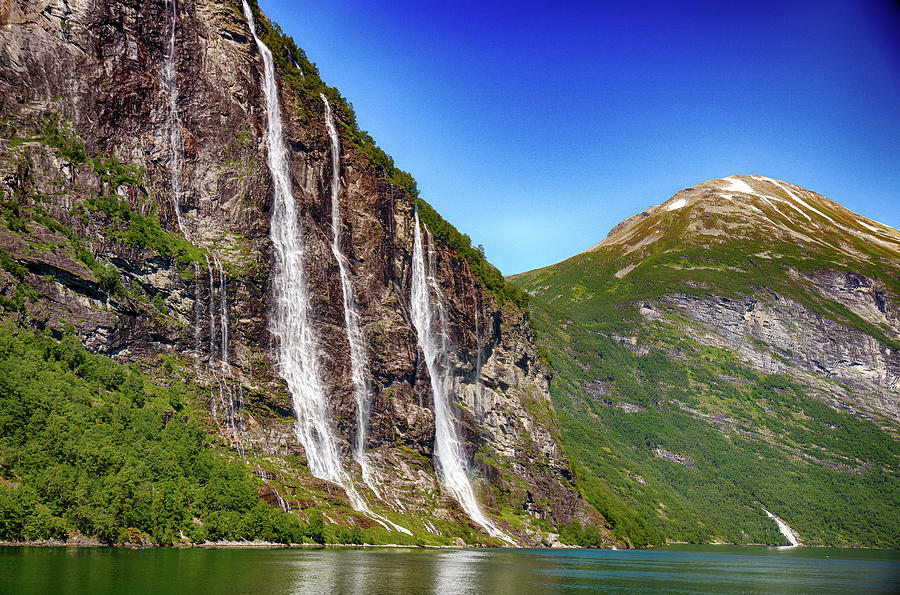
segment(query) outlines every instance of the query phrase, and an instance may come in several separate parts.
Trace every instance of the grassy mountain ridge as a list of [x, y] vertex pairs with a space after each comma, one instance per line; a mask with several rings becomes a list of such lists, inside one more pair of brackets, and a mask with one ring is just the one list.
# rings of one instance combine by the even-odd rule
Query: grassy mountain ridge
[[672, 541], [784, 542], [762, 507], [786, 520], [808, 544], [897, 546], [898, 527], [898, 367], [896, 349], [900, 335], [900, 233], [802, 188], [760, 176], [734, 176], [691, 187], [618, 225], [600, 244], [559, 264], [513, 276], [509, 280], [530, 293], [536, 336], [556, 369], [551, 388], [567, 448], [586, 496], [613, 524], [619, 537], [638, 544]]

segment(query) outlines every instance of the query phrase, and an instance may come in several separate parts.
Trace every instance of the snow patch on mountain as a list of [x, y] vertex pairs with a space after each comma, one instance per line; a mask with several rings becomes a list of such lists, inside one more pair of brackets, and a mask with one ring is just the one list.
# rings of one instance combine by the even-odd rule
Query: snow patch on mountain
[[673, 211], [681, 208], [685, 206], [687, 202], [685, 198], [682, 198], [675, 201], [667, 207], [667, 211]]
[[877, 227], [870, 225], [863, 221], [859, 219], [857, 219], [857, 223], [862, 226], [872, 231], [876, 232], [880, 231]]
[[729, 176], [728, 178], [724, 178], [731, 184], [724, 190], [731, 190], [729, 191], [739, 192], [752, 195], [757, 195], [758, 193], [750, 186], [745, 182], [736, 178], [733, 176]]

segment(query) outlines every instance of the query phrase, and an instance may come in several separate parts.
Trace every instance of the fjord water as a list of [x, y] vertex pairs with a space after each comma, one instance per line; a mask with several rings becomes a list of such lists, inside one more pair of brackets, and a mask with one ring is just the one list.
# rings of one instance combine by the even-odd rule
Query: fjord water
[[250, 550], [158, 549], [140, 551], [108, 548], [54, 548], [0, 547], [0, 592], [5, 593], [290, 593], [433, 593], [437, 594], [472, 593], [645, 592], [718, 593], [888, 593], [900, 591], [900, 553], [893, 551], [799, 548], [707, 546], [676, 546], [655, 550], [510, 550], [336, 549]]

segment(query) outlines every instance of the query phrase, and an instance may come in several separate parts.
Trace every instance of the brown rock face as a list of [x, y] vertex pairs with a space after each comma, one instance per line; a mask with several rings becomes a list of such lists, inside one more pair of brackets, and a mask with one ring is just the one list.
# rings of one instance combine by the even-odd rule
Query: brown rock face
[[[321, 488], [289, 461], [304, 454], [292, 431], [290, 398], [280, 377], [270, 330], [272, 249], [269, 237], [271, 182], [266, 160], [266, 117], [261, 86], [262, 62], [238, 3], [202, 0], [26, 2], [13, 0], [0, 4], [0, 105], [2, 116], [0, 180], [5, 221], [0, 222], [0, 247], [27, 270], [21, 277], [0, 269], [4, 317], [59, 331], [71, 323], [92, 350], [151, 366], [161, 355], [176, 363], [176, 375], [211, 389], [197, 392], [208, 406], [211, 426], [227, 438], [235, 453], [275, 457], [299, 490]], [[348, 258], [366, 342], [373, 394], [368, 444], [386, 504], [406, 511], [426, 507], [438, 517], [461, 520], [460, 508], [440, 493], [431, 460], [434, 435], [430, 382], [410, 319], [409, 296], [414, 202], [405, 190], [386, 181], [386, 171], [360, 151], [345, 122], [340, 122], [342, 247]], [[525, 313], [491, 295], [462, 258], [437, 245], [439, 277], [449, 308], [460, 420], [466, 451], [480, 480], [479, 494], [486, 508], [495, 512], [501, 507], [559, 524], [598, 519], [574, 491], [548, 392], [549, 372], [539, 360]], [[357, 428], [340, 280], [331, 248], [330, 155], [321, 100], [287, 85], [278, 72], [282, 114], [305, 245], [305, 262], [321, 368], [345, 462]], [[281, 495], [266, 487], [260, 494], [274, 505]], [[179, 229], [175, 205], [180, 207], [184, 232]]]

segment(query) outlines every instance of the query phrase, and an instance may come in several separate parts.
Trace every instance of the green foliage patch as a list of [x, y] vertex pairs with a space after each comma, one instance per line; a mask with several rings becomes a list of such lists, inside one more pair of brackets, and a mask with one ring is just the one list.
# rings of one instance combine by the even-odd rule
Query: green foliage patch
[[211, 450], [206, 434], [185, 405], [184, 385], [155, 386], [136, 366], [124, 366], [86, 351], [70, 328], [59, 342], [43, 332], [31, 333], [0, 325], [0, 540], [61, 539], [79, 533], [109, 543], [128, 541], [135, 530], [164, 545], [186, 537], [195, 542], [218, 539], [264, 539], [283, 542], [303, 542], [309, 529], [298, 518], [269, 508], [257, 495], [257, 485], [241, 464], [229, 462]]

